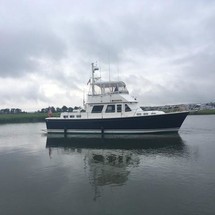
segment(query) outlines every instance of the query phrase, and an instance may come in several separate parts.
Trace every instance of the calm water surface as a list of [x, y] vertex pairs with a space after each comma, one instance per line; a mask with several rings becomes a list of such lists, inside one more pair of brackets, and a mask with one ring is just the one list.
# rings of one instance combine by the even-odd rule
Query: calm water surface
[[156, 214], [171, 215], [175, 214], [200, 215], [215, 215], [215, 116], [188, 116], [178, 135], [149, 135], [139, 138], [127, 137], [123, 139], [113, 138], [107, 138], [103, 140], [96, 138], [83, 138], [55, 136], [46, 136], [40, 131], [45, 128], [45, 123], [0, 125], [0, 214], [4, 215], [65, 214], [108, 214], [124, 215], [131, 214]]

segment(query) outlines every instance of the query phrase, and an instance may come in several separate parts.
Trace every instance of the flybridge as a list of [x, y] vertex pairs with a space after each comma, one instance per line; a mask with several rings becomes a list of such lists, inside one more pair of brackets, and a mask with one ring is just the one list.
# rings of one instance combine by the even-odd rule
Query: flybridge
[[112, 82], [114, 81], [104, 82], [101, 81], [94, 83], [94, 87], [92, 84], [92, 94], [90, 91], [89, 95], [95, 96], [96, 95], [115, 94], [129, 94], [129, 93], [124, 82], [118, 81], [120, 82]]
[[[114, 94], [129, 94], [128, 89], [127, 91], [126, 84], [122, 81], [101, 81], [101, 77], [95, 77], [95, 75], [94, 74], [96, 70], [100, 70], [97, 67], [96, 68], [92, 62], [92, 73], [91, 84], [91, 88], [92, 92], [91, 92], [87, 95], [91, 95], [93, 96], [97, 95]], [[97, 88], [99, 89], [96, 89]]]

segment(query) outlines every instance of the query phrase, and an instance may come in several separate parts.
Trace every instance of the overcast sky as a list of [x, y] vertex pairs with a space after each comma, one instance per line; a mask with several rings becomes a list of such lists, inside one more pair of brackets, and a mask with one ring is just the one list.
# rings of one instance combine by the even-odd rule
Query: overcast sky
[[126, 82], [128, 89], [133, 96], [137, 97], [141, 105], [155, 105], [210, 102], [215, 100], [215, 4], [215, 0], [112, 0], [106, 1], [100, 0], [0, 0], [0, 109], [17, 107], [28, 111], [50, 106], [82, 106], [83, 92], [87, 92], [86, 84], [91, 72], [91, 63], [96, 61], [101, 70], [102, 79], [108, 79], [110, 70], [111, 80], [121, 80]]

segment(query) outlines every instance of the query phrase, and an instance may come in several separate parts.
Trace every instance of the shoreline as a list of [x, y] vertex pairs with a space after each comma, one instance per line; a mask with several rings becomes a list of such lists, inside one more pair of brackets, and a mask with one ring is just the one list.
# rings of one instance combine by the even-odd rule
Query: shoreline
[[[28, 123], [45, 122], [45, 118], [48, 118], [47, 113], [20, 113], [18, 114], [0, 114], [0, 124], [18, 123]], [[58, 116], [60, 114], [56, 113], [52, 115], [54, 116]]]
[[215, 110], [201, 110], [197, 111], [190, 111], [189, 115], [214, 115], [215, 114]]
[[[45, 118], [48, 118], [47, 113], [21, 113], [17, 114], [0, 114], [0, 124], [18, 123], [32, 123], [41, 122], [45, 122]], [[204, 110], [200, 111], [192, 111], [188, 114], [191, 115], [215, 115], [215, 110]], [[58, 116], [61, 114], [59, 113], [54, 113], [53, 116]]]

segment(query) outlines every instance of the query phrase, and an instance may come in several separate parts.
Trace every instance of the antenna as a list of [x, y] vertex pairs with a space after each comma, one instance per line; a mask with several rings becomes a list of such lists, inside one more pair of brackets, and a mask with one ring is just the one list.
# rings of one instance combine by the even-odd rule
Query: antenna
[[95, 82], [94, 77], [94, 63], [92, 63], [92, 95], [96, 94], [95, 93], [95, 91], [94, 82]]
[[117, 62], [117, 70], [118, 82], [119, 80], [119, 64]]
[[101, 66], [99, 67], [100, 75], [100, 82], [102, 78], [101, 71]]
[[110, 61], [109, 64], [109, 83], [111, 81], [110, 72]]
[[109, 79], [109, 83], [111, 79], [110, 74], [110, 53], [108, 48], [108, 69]]
[[85, 110], [85, 88], [83, 91], [83, 106]]

